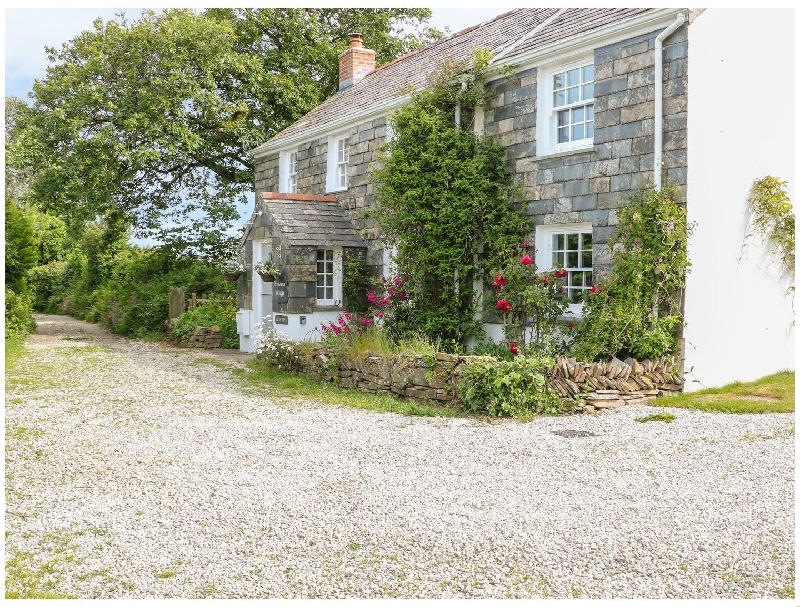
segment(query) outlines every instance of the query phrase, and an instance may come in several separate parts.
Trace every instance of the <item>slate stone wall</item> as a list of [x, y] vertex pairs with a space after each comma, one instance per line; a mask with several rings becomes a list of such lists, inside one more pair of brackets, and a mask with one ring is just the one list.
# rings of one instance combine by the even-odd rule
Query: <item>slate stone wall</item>
[[[485, 109], [485, 134], [494, 136], [507, 148], [510, 167], [521, 186], [528, 213], [534, 225], [588, 222], [593, 225], [594, 267], [596, 278], [606, 277], [611, 268], [611, 252], [607, 241], [617, 225], [617, 211], [642, 184], [653, 179], [655, 38], [658, 31], [594, 50], [595, 82], [595, 123], [594, 146], [587, 150], [536, 157], [537, 128], [549, 128], [545, 124], [537, 125], [537, 68], [520, 72], [513, 82], [495, 81], [493, 97]], [[685, 197], [686, 173], [686, 131], [688, 43], [687, 26], [682, 26], [664, 44], [664, 128], [663, 181], [679, 184]]]
[[[341, 206], [350, 211], [353, 225], [367, 241], [378, 239], [379, 233], [372, 219], [366, 220], [361, 216], [363, 211], [374, 204], [373, 185], [369, 181], [371, 166], [378, 161], [379, 148], [386, 140], [386, 118], [380, 117], [351, 127], [348, 134], [349, 140], [348, 190], [330, 193], [337, 197]], [[299, 193], [321, 195], [326, 193], [327, 164], [328, 138], [323, 137], [299, 145], [297, 149], [297, 184]], [[280, 191], [279, 166], [279, 152], [259, 159], [255, 167], [255, 192]], [[382, 274], [382, 249], [372, 246], [368, 250], [367, 265], [376, 276]]]

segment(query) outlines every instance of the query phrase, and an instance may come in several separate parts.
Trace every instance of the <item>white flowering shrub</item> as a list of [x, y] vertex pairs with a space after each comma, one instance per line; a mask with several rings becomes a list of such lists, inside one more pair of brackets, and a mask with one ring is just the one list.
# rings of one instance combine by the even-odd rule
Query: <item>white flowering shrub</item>
[[[267, 365], [276, 367], [283, 370], [295, 370], [299, 365], [299, 358], [295, 350], [294, 344], [284, 332], [276, 331], [274, 327], [267, 327], [265, 323], [255, 323], [256, 333], [254, 342], [255, 352], [258, 358], [262, 359]], [[268, 316], [263, 320], [267, 321], [270, 317]]]

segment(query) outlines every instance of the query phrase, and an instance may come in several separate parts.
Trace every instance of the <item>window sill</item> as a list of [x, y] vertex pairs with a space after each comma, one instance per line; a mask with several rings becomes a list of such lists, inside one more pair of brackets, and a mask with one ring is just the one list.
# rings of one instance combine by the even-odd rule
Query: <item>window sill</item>
[[561, 151], [544, 155], [538, 156], [533, 160], [547, 160], [571, 156], [582, 155], [587, 155], [596, 153], [596, 149], [593, 145], [588, 147]]
[[340, 305], [325, 304], [321, 304], [317, 303], [315, 307], [315, 311], [322, 312], [332, 311], [339, 312], [343, 310], [343, 307]]

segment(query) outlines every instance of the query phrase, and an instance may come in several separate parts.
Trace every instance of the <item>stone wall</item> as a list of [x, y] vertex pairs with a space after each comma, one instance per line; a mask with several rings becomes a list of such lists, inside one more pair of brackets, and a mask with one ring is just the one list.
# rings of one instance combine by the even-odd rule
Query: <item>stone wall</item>
[[[537, 124], [537, 88], [538, 70], [534, 68], [519, 73], [513, 81], [500, 80], [493, 82], [494, 92], [484, 111], [484, 131], [507, 147], [510, 167], [520, 185], [533, 225], [565, 224], [585, 222], [593, 225], [594, 267], [596, 279], [606, 277], [612, 265], [608, 240], [617, 225], [617, 211], [642, 184], [653, 179], [654, 111], [654, 44], [657, 31], [594, 50], [595, 83], [594, 88], [594, 146], [588, 149], [538, 157], [536, 145], [537, 130], [550, 127], [545, 120]], [[682, 26], [664, 44], [664, 133], [663, 180], [683, 186], [687, 184], [686, 163], [687, 72], [688, 56], [687, 26]]]
[[208, 327], [196, 326], [193, 335], [188, 338], [185, 342], [179, 342], [179, 346], [183, 347], [198, 348], [203, 348], [207, 349], [220, 347], [222, 338], [219, 326]]
[[[378, 161], [380, 146], [386, 141], [386, 118], [380, 117], [350, 127], [348, 135], [349, 141], [348, 190], [330, 193], [337, 197], [341, 205], [352, 212], [351, 216], [354, 226], [366, 239], [374, 242], [380, 236], [372, 219], [364, 220], [360, 213], [374, 204], [373, 186], [369, 179], [372, 166]], [[297, 145], [297, 189], [299, 193], [319, 195], [327, 194], [326, 187], [328, 142], [327, 136]], [[255, 167], [255, 184], [256, 192], [280, 191], [279, 166], [279, 153], [274, 153], [258, 160]], [[372, 245], [368, 250], [367, 264], [376, 276], [382, 272], [382, 250]]]
[[[391, 393], [401, 397], [432, 400], [444, 403], [457, 402], [457, 388], [461, 368], [474, 360], [497, 360], [490, 357], [463, 356], [438, 353], [434, 356], [414, 355], [395, 355], [387, 357], [369, 355], [359, 358], [343, 357], [333, 362], [327, 349], [319, 348], [312, 351], [310, 358], [305, 361], [303, 372], [325, 381], [336, 380], [341, 387], [356, 389], [368, 393]], [[645, 404], [655, 397], [675, 394], [682, 391], [682, 379], [677, 373], [676, 364], [673, 358], [643, 361], [614, 359], [608, 363], [583, 363], [571, 358], [559, 358], [549, 374], [548, 385], [568, 405], [573, 406], [577, 398], [578, 410], [588, 412], [631, 404]]]

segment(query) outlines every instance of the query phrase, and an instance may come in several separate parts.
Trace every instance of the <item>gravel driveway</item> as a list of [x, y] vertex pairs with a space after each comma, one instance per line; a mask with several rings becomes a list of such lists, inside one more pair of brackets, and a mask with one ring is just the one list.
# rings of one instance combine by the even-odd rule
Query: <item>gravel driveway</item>
[[[634, 420], [662, 409], [626, 406], [600, 415], [544, 418], [527, 423], [411, 417], [271, 398], [269, 389], [246, 388], [229, 370], [247, 356], [176, 350], [110, 336], [99, 327], [65, 317], [41, 315], [26, 354], [6, 376], [6, 591], [20, 590], [23, 583], [42, 592], [89, 598], [427, 597], [787, 598], [794, 589], [794, 415], [723, 415], [671, 409], [676, 421], [639, 423]], [[555, 433], [565, 430], [582, 431], [570, 438]]]

